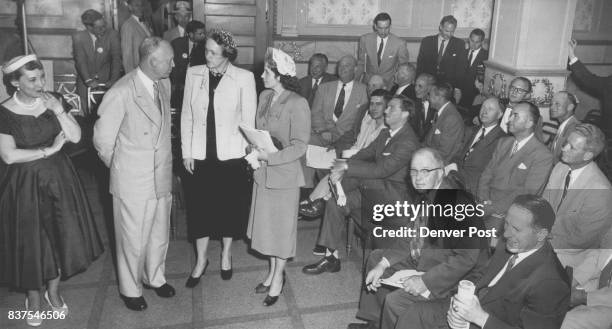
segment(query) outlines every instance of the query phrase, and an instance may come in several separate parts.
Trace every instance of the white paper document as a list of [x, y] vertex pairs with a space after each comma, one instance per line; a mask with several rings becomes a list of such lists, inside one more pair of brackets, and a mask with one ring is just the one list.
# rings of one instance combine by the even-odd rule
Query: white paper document
[[416, 275], [420, 275], [424, 274], [424, 272], [420, 272], [412, 269], [408, 269], [404, 270], [401, 270], [396, 272], [391, 276], [387, 278], [381, 280], [381, 283], [390, 286], [398, 287], [399, 288], [403, 288], [403, 279]]
[[269, 153], [273, 153], [279, 151], [274, 145], [271, 137], [268, 131], [256, 129], [240, 124], [239, 126], [241, 130], [244, 134], [250, 144], [254, 145], [258, 148], [262, 149]]
[[327, 148], [313, 145], [308, 145], [306, 156], [306, 166], [317, 169], [329, 169], [332, 167], [333, 163], [336, 158], [336, 153], [333, 149], [328, 151]]

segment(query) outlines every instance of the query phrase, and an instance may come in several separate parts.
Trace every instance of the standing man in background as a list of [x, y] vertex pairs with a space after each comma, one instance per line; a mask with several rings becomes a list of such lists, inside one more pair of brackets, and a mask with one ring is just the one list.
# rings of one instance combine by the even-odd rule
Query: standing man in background
[[393, 85], [394, 75], [399, 64], [408, 63], [409, 56], [405, 41], [390, 32], [391, 26], [391, 18], [388, 14], [383, 12], [376, 15], [373, 24], [374, 32], [363, 35], [360, 38], [358, 52], [358, 71], [356, 76], [358, 81], [368, 81], [371, 75], [376, 74], [382, 75], [387, 86]]
[[152, 31], [144, 17], [144, 13], [143, 0], [127, 0], [128, 8], [131, 15], [123, 24], [120, 29], [121, 39], [122, 60], [125, 73], [126, 72], [130, 72], [135, 69], [140, 61], [139, 56], [139, 47], [145, 38], [152, 36]]
[[186, 27], [187, 32], [185, 36], [174, 39], [171, 43], [174, 53], [174, 59], [175, 65], [170, 76], [172, 84], [172, 88], [171, 107], [179, 111], [182, 109], [182, 104], [186, 75], [188, 67], [206, 64], [205, 51], [206, 29], [204, 23], [195, 20], [188, 23]]
[[483, 62], [488, 59], [488, 51], [482, 47], [485, 37], [485, 32], [481, 29], [477, 28], [471, 31], [468, 41], [469, 47], [467, 52], [466, 71], [464, 75], [464, 80], [459, 88], [461, 89], [462, 93], [460, 104], [466, 108], [470, 108], [473, 104], [475, 96], [479, 93], [475, 86], [476, 77], [478, 73], [484, 74], [485, 68]]
[[163, 33], [163, 39], [170, 42], [177, 38], [181, 38], [185, 36], [187, 32], [186, 31], [187, 24], [192, 20], [192, 15], [191, 6], [189, 2], [185, 1], [177, 1], [175, 4], [173, 14], [176, 25], [175, 27]]

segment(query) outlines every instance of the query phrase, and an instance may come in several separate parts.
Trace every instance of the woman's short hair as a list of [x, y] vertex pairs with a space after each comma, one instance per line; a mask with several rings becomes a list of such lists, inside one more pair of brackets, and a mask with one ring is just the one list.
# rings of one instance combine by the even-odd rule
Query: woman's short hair
[[275, 75], [275, 76], [280, 77], [280, 82], [284, 89], [292, 91], [298, 93], [300, 89], [297, 77], [282, 74], [278, 71], [276, 62], [274, 61], [272, 53], [271, 48], [269, 48], [265, 55], [265, 62], [271, 70]]
[[[18, 89], [10, 82], [17, 81], [24, 75], [24, 71], [30, 71], [39, 69], [44, 70], [42, 63], [38, 59], [32, 60], [27, 62], [23, 65], [17, 69], [9, 73], [3, 74], [3, 83], [5, 86], [7, 94], [12, 94]], [[14, 59], [10, 60], [13, 61]]]
[[216, 43], [221, 46], [223, 50], [222, 52], [222, 56], [229, 59], [230, 62], [233, 62], [237, 57], [238, 52], [236, 44], [234, 40], [234, 36], [230, 32], [220, 29], [212, 29], [208, 34], [207, 38], [212, 40]]
[[81, 16], [81, 20], [83, 24], [84, 25], [89, 26], [93, 26], [94, 23], [98, 20], [103, 19], [103, 15], [99, 12], [93, 9], [87, 9]]

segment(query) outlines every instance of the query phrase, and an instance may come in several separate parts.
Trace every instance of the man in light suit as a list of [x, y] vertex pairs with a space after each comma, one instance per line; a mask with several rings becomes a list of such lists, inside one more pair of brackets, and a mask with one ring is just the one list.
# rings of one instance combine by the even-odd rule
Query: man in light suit
[[599, 128], [591, 124], [578, 124], [568, 135], [566, 142], [562, 149], [561, 161], [554, 166], [543, 195], [555, 209], [557, 219], [552, 230], [552, 244], [564, 266], [574, 266], [584, 258], [580, 254], [586, 249], [600, 248], [604, 235], [612, 226], [612, 187], [610, 183], [593, 160], [598, 156], [605, 146], [605, 137]]
[[106, 94], [99, 108], [100, 117], [94, 127], [94, 145], [101, 159], [110, 169], [110, 192], [113, 196], [113, 206], [117, 253], [117, 267], [120, 295], [128, 309], [140, 311], [148, 307], [142, 295], [143, 284], [154, 289], [160, 297], [173, 297], [176, 290], [165, 281], [165, 261], [169, 240], [169, 225], [172, 195], [172, 160], [170, 136], [170, 83], [168, 78], [173, 66], [173, 51], [169, 43], [155, 36], [144, 40], [139, 49], [141, 61], [138, 68], [130, 72], [116, 83]]
[[326, 248], [326, 256], [316, 263], [306, 266], [301, 270], [306, 274], [316, 275], [325, 272], [338, 272], [340, 268], [340, 261], [337, 250], [343, 245], [342, 233], [345, 225], [345, 217], [349, 215], [366, 227], [370, 226], [369, 219], [365, 216], [361, 216], [362, 189], [369, 190], [374, 190], [378, 193], [377, 198], [390, 202], [410, 199], [405, 181], [407, 174], [409, 162], [413, 153], [418, 147], [418, 139], [407, 122], [410, 110], [415, 107], [412, 100], [395, 97], [389, 101], [385, 114], [385, 124], [390, 128], [382, 130], [374, 141], [346, 161], [336, 161], [331, 171], [330, 180], [333, 184], [340, 181], [346, 195], [346, 205], [339, 206], [335, 197], [327, 200], [325, 212], [317, 244]]
[[483, 62], [488, 59], [488, 51], [482, 47], [485, 36], [485, 32], [481, 29], [477, 28], [472, 30], [469, 36], [468, 43], [469, 41], [469, 48], [466, 53], [467, 57], [466, 64], [466, 71], [463, 75], [463, 80], [460, 87], [462, 94], [460, 105], [467, 108], [471, 107], [475, 97], [479, 93], [475, 86], [475, 82], [477, 74], [484, 74], [485, 68]]
[[171, 43], [174, 39], [184, 37], [188, 33], [186, 30], [187, 24], [192, 20], [192, 16], [191, 7], [190, 3], [186, 1], [177, 1], [174, 6], [173, 14], [176, 27], [164, 32], [163, 35], [163, 39]]
[[455, 106], [451, 101], [453, 89], [451, 85], [447, 83], [438, 83], [433, 87], [429, 93], [429, 99], [430, 107], [436, 110], [432, 125], [425, 137], [424, 142], [424, 146], [434, 148], [440, 152], [446, 164], [449, 164], [452, 160], [460, 151], [464, 133], [464, 126], [462, 118]]
[[77, 90], [81, 100], [82, 109], [85, 113], [89, 113], [87, 96], [87, 87], [94, 88], [103, 83], [108, 88], [120, 78], [121, 68], [121, 54], [119, 34], [114, 29], [107, 29], [105, 20], [102, 14], [92, 9], [84, 12], [81, 17], [82, 22], [86, 29], [85, 31], [79, 31], [72, 36], [73, 52], [77, 74]]
[[556, 134], [549, 143], [549, 147], [554, 157], [554, 165], [560, 160], [561, 152], [569, 134], [580, 121], [574, 115], [577, 104], [575, 96], [567, 91], [560, 91], [553, 96], [550, 108], [550, 118], [557, 121], [559, 124]]
[[609, 329], [612, 322], [612, 288], [610, 279], [612, 275], [612, 249], [592, 249], [582, 258], [582, 262], [573, 269], [573, 281], [571, 293], [571, 301], [570, 306], [573, 307], [565, 316], [561, 329]]
[[140, 61], [139, 56], [139, 47], [145, 38], [152, 36], [152, 30], [144, 18], [143, 0], [127, 0], [128, 8], [131, 15], [120, 27], [121, 40], [122, 60], [124, 71], [129, 72], [138, 67]]
[[300, 88], [300, 95], [307, 99], [310, 107], [312, 107], [318, 87], [323, 83], [337, 80], [337, 76], [327, 73], [328, 59], [326, 55], [321, 53], [314, 53], [309, 60], [308, 75], [299, 79], [298, 83]]
[[453, 36], [457, 25], [457, 21], [454, 17], [449, 15], [442, 18], [439, 27], [439, 34], [425, 37], [421, 42], [420, 48], [417, 60], [417, 74], [428, 73], [436, 76], [438, 81], [450, 83], [454, 88], [460, 88], [464, 76], [467, 58], [464, 41]]
[[368, 33], [360, 37], [358, 49], [358, 81], [368, 81], [370, 76], [374, 74], [378, 74], [382, 75], [387, 85], [392, 85], [395, 73], [399, 64], [408, 63], [409, 56], [405, 41], [390, 32], [391, 26], [391, 18], [388, 14], [383, 12], [376, 15], [373, 22], [373, 28], [375, 32]]
[[[469, 227], [484, 228], [482, 218], [475, 216], [469, 216], [459, 221], [452, 217], [441, 214], [430, 213], [420, 216], [413, 221], [411, 228], [419, 232], [413, 237], [397, 237], [390, 248], [374, 250], [368, 258], [364, 289], [362, 289], [357, 317], [368, 321], [368, 323], [354, 323], [349, 325], [348, 329], [369, 328], [377, 328], [380, 319], [380, 328], [389, 329], [394, 328], [397, 319], [409, 305], [419, 301], [429, 301], [447, 297], [460, 280], [477, 272], [486, 264], [488, 253], [485, 238], [465, 237], [460, 238], [444, 237], [437, 238], [420, 236], [422, 226], [433, 230], [442, 229], [469, 230]], [[422, 148], [414, 153], [410, 167], [410, 175], [413, 187], [419, 191], [423, 202], [429, 205], [438, 205], [442, 206], [460, 204], [474, 204], [473, 198], [463, 191], [457, 189], [444, 176], [444, 162], [439, 152], [430, 148]], [[381, 288], [381, 279], [392, 276], [396, 271], [412, 269], [423, 273], [405, 277], [401, 289], [396, 289], [386, 286]]]
[[539, 108], [528, 102], [521, 102], [515, 106], [510, 117], [508, 128], [513, 136], [500, 139], [490, 161], [485, 168], [478, 184], [478, 197], [485, 205], [485, 210], [489, 218], [485, 220], [486, 227], [501, 229], [503, 215], [508, 209], [515, 196], [522, 194], [536, 194], [545, 184], [552, 167], [552, 155], [546, 146], [536, 138], [534, 131], [540, 118]]
[[490, 97], [482, 104], [479, 117], [481, 125], [467, 130], [466, 137], [463, 146], [454, 158], [454, 162], [457, 166], [459, 176], [465, 186], [466, 190], [475, 195], [478, 193], [478, 182], [483, 171], [490, 160], [500, 138], [506, 136], [499, 126], [499, 119], [501, 118], [503, 111], [502, 105], [497, 97]]
[[470, 278], [476, 287], [472, 300], [459, 299], [457, 295], [450, 299], [414, 303], [404, 310], [395, 328], [427, 329], [432, 328], [462, 328], [467, 321], [469, 328], [496, 329], [555, 329], [559, 327], [568, 309], [570, 296], [569, 279], [557, 258], [547, 238], [555, 218], [550, 204], [540, 197], [533, 195], [520, 195], [514, 200], [505, 217], [506, 227], [510, 228], [505, 230], [492, 258], [480, 277]]

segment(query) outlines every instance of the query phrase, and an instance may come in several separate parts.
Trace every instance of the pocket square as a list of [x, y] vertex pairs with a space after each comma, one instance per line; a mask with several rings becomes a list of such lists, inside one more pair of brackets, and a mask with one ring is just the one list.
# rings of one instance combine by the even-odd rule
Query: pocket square
[[524, 163], [520, 163], [518, 167], [518, 169], [522, 169], [523, 170], [527, 169], [527, 168]]
[[456, 55], [456, 53], [453, 53], [452, 56], [455, 57]]
[[387, 152], [386, 153], [382, 153], [383, 156], [388, 156], [392, 154], [388, 152]]
[[438, 135], [442, 133], [441, 132], [439, 129], [436, 129], [434, 132], [434, 134]]

